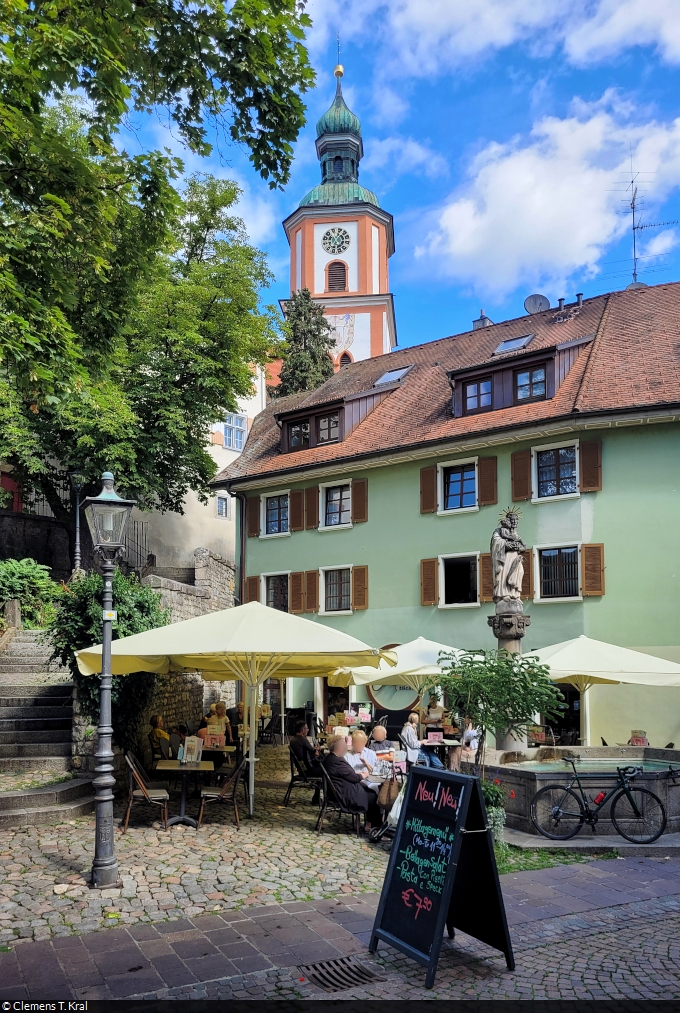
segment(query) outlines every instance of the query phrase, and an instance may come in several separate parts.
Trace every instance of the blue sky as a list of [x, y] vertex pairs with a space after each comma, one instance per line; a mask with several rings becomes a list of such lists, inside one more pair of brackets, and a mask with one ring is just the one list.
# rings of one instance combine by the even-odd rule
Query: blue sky
[[[314, 147], [314, 124], [330, 103], [334, 94], [335, 34], [340, 29], [346, 103], [361, 118], [365, 154], [360, 177], [395, 219], [396, 252], [390, 263], [400, 348], [468, 329], [482, 306], [494, 322], [522, 315], [525, 296], [542, 291], [552, 302], [622, 288], [632, 279], [630, 218], [621, 213], [631, 156], [642, 194], [642, 223], [680, 219], [680, 14], [676, 0], [310, 0], [307, 8], [315, 23], [308, 42], [319, 83], [308, 97], [308, 123], [298, 142], [291, 181], [284, 192], [272, 192], [253, 172], [243, 151], [228, 147], [209, 159], [186, 158], [187, 167], [237, 179], [245, 190], [240, 209], [253, 241], [266, 251], [277, 280], [265, 301], [288, 296], [288, 246], [280, 223], [320, 177]], [[640, 232], [640, 280], [656, 285], [680, 277], [680, 224]], [[161, 126], [144, 124], [140, 135], [147, 146], [178, 146]]]

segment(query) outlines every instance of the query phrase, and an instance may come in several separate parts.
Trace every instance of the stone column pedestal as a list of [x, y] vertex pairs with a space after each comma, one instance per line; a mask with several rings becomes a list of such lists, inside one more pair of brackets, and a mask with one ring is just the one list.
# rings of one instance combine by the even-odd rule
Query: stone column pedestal
[[[496, 614], [488, 617], [487, 621], [497, 640], [498, 650], [505, 650], [511, 653], [521, 653], [521, 643], [527, 629], [531, 623], [531, 617], [523, 613], [521, 601], [506, 602], [501, 600], [496, 606]], [[503, 735], [496, 734], [496, 749], [508, 751], [521, 751], [527, 748], [527, 740], [526, 733], [517, 738], [508, 733]]]

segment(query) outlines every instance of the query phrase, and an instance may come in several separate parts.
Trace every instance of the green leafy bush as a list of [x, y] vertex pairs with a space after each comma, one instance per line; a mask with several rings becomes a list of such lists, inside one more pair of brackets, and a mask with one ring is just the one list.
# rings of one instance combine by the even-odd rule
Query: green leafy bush
[[484, 801], [487, 807], [504, 807], [505, 795], [502, 786], [498, 783], [484, 779], [481, 779], [480, 784]]
[[59, 585], [52, 581], [49, 575], [50, 568], [41, 564], [30, 558], [20, 560], [12, 559], [0, 561], [0, 604], [16, 598], [20, 604], [23, 625], [29, 628], [41, 628], [48, 625], [54, 616], [53, 603], [59, 592]]
[[[78, 671], [74, 651], [99, 643], [102, 638], [102, 607], [103, 579], [98, 573], [91, 573], [64, 586], [56, 601], [55, 616], [50, 626], [50, 633], [54, 649], [52, 657], [70, 669], [84, 716], [94, 724], [98, 724], [100, 680], [99, 676], [82, 676]], [[160, 594], [141, 584], [135, 576], [127, 577], [117, 570], [113, 582], [113, 607], [117, 612], [117, 622], [113, 624], [113, 638], [117, 639], [168, 624], [171, 613], [160, 606]], [[114, 743], [124, 749], [135, 748], [140, 715], [150, 700], [155, 682], [154, 673], [135, 673], [124, 676], [114, 676], [112, 682], [112, 719]]]

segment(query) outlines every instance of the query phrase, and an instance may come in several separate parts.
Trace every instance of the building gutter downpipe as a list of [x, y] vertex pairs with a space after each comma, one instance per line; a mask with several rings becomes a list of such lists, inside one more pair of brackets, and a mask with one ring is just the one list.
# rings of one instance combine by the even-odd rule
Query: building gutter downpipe
[[234, 494], [239, 503], [239, 535], [238, 558], [239, 586], [239, 604], [245, 603], [245, 573], [246, 551], [246, 496], [244, 493], [236, 492]]

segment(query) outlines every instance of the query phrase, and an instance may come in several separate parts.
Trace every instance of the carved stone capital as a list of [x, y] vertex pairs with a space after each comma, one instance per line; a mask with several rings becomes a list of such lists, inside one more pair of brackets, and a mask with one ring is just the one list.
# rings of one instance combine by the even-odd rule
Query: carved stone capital
[[487, 620], [488, 624], [492, 629], [495, 637], [499, 640], [519, 640], [525, 636], [526, 630], [531, 623], [531, 617], [522, 613], [516, 613], [512, 614], [498, 614], [489, 616]]

